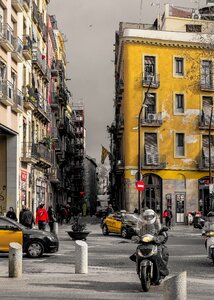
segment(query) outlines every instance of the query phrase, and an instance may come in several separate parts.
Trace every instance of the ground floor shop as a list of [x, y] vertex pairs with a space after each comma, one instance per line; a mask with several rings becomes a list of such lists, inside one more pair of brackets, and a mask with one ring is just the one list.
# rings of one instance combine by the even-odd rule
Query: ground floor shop
[[[206, 173], [198, 172], [182, 172], [174, 171], [176, 172], [159, 171], [155, 173], [151, 172], [145, 173], [143, 175], [143, 180], [145, 184], [145, 190], [141, 192], [140, 203], [142, 210], [146, 207], [153, 209], [160, 217], [162, 220], [163, 212], [168, 206], [172, 210], [173, 216], [173, 222], [182, 224], [186, 223], [188, 212], [196, 211], [200, 211], [206, 216], [209, 211], [213, 209], [213, 203], [212, 198], [210, 195], [210, 180]], [[136, 182], [134, 172], [129, 171], [123, 174], [123, 178], [120, 187], [119, 195], [122, 196], [121, 209], [125, 209], [130, 212], [133, 212], [138, 206], [138, 192], [136, 188]]]

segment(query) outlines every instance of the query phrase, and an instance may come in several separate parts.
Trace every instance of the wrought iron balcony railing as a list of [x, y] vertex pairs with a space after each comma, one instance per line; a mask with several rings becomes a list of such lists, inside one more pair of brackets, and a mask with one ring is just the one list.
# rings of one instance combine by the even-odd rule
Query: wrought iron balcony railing
[[0, 43], [1, 45], [4, 49], [5, 50], [9, 52], [12, 52], [14, 50], [13, 41], [13, 29], [9, 26], [10, 25], [6, 23], [2, 25], [2, 29], [3, 39], [1, 39]]
[[21, 91], [17, 89], [18, 90], [14, 90], [14, 103], [12, 107], [12, 110], [18, 113], [24, 112], [23, 111], [23, 95]]
[[43, 75], [45, 75], [46, 71], [46, 62], [39, 48], [37, 47], [33, 47], [32, 52], [32, 63], [38, 66], [41, 71], [42, 71]]
[[142, 80], [142, 84], [144, 87], [148, 87], [150, 85], [151, 88], [159, 88], [160, 84], [159, 74], [149, 74], [143, 73]]
[[141, 126], [152, 126], [156, 127], [161, 126], [163, 122], [162, 118], [162, 114], [161, 112], [159, 113], [146, 113], [146, 115], [145, 116], [141, 118]]
[[13, 105], [14, 99], [14, 87], [12, 83], [10, 81], [6, 80], [4, 81], [0, 80], [0, 101], [7, 106], [9, 106]]
[[147, 154], [144, 154], [142, 162], [142, 168], [149, 169], [153, 168], [154, 169], [162, 169], [166, 168], [166, 155], [161, 155], [154, 153], [155, 154], [149, 153], [145, 153]]

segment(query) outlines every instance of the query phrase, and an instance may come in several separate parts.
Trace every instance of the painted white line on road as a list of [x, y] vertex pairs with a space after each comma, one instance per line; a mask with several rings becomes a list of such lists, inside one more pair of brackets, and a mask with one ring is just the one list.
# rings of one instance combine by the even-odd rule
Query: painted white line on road
[[202, 254], [198, 255], [170, 255], [170, 258], [180, 258], [178, 259], [187, 258], [202, 258], [200, 257], [205, 258], [208, 256], [204, 255], [200, 255]]
[[187, 280], [188, 282], [200, 284], [206, 284], [208, 285], [212, 284], [213, 286], [213, 279], [209, 279], [197, 278], [188, 277]]

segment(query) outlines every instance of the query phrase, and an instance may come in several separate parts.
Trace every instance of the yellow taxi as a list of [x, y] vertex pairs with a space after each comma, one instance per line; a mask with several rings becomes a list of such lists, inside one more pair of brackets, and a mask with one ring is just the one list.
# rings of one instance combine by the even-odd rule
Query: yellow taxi
[[129, 238], [133, 236], [133, 235], [137, 235], [137, 230], [138, 216], [134, 214], [132, 214], [117, 212], [118, 213], [111, 214], [104, 219], [101, 226], [103, 235], [108, 235], [109, 233], [113, 233], [121, 235], [124, 238]]
[[17, 222], [6, 217], [0, 216], [0, 252], [6, 253], [9, 252], [9, 244], [12, 242], [16, 242], [22, 245], [23, 249], [23, 253], [26, 253], [28, 257], [35, 258], [39, 257], [43, 255], [43, 253], [52, 253], [58, 251], [59, 243], [58, 239], [56, 235], [49, 232], [33, 229], [29, 229], [25, 227]]

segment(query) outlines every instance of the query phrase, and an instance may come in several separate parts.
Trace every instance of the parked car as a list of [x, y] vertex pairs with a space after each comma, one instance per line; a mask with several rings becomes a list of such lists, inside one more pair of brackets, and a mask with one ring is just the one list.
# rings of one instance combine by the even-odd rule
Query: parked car
[[102, 229], [103, 235], [107, 235], [110, 233], [114, 233], [119, 234], [123, 237], [126, 238], [130, 238], [135, 235], [137, 235], [138, 228], [137, 227], [138, 218], [137, 215], [133, 214], [126, 213], [120, 212], [116, 212], [118, 213], [111, 214], [102, 221]]
[[58, 239], [56, 235], [52, 233], [35, 229], [29, 229], [25, 227], [17, 222], [6, 217], [0, 216], [0, 252], [9, 252], [9, 244], [12, 242], [17, 242], [23, 246], [23, 253], [26, 253], [28, 257], [35, 258], [41, 257], [45, 253], [50, 253], [57, 252], [59, 247], [59, 243]]

